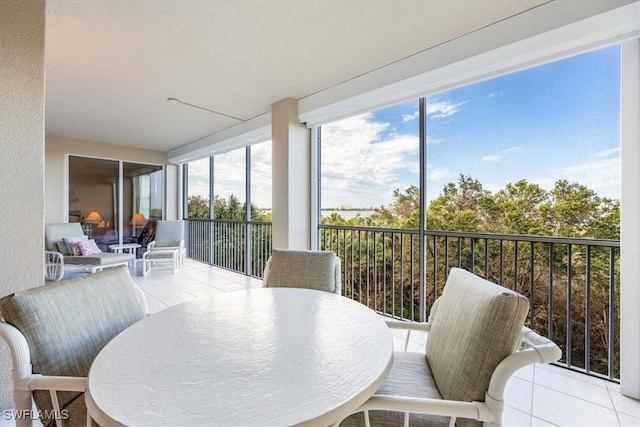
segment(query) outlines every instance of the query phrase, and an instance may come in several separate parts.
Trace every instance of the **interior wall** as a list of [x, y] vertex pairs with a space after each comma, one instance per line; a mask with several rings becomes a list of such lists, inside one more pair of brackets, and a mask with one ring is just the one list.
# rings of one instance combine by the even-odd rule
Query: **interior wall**
[[83, 174], [70, 174], [70, 187], [73, 191], [78, 201], [69, 203], [70, 210], [76, 210], [80, 211], [81, 216], [86, 217], [90, 212], [95, 211], [99, 213], [103, 221], [107, 222], [111, 225], [114, 224], [115, 219], [113, 215], [113, 187], [112, 183], [107, 181], [104, 176], [98, 176]]
[[[0, 199], [2, 200], [0, 230], [4, 250], [0, 251], [0, 297], [16, 291], [39, 286], [44, 284], [44, 182], [43, 166], [44, 162], [44, 48], [45, 26], [45, 0], [2, 0], [0, 6]], [[0, 410], [13, 408], [11, 361], [8, 346], [0, 339]]]
[[[150, 164], [165, 165], [165, 168], [176, 168], [168, 163], [166, 152], [139, 149], [98, 142], [86, 141], [47, 135], [45, 147], [45, 172], [46, 182], [45, 223], [66, 222], [68, 219], [65, 208], [68, 204], [67, 167], [66, 155], [72, 155]], [[177, 191], [178, 184], [176, 174], [167, 174], [166, 201], [167, 211], [176, 212], [178, 204]], [[124, 210], [124, 214], [127, 221], [128, 211]], [[174, 219], [167, 215], [166, 219]]]

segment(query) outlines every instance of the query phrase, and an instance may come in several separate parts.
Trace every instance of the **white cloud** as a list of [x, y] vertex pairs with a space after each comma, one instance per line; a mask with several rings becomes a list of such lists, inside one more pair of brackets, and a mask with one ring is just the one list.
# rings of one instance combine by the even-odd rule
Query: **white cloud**
[[209, 197], [209, 159], [205, 158], [197, 161], [189, 162], [188, 165], [188, 196], [197, 195], [207, 198]]
[[426, 111], [429, 118], [434, 119], [439, 119], [448, 117], [453, 115], [459, 112], [461, 106], [467, 103], [469, 101], [465, 101], [457, 103], [451, 103], [447, 101], [440, 100], [439, 98], [430, 98], [426, 105]]
[[[214, 193], [226, 199], [232, 194], [237, 195], [243, 203], [246, 198], [245, 183], [246, 179], [245, 175], [246, 153], [245, 149], [241, 148], [233, 151], [215, 156], [214, 167]], [[252, 146], [252, 168], [251, 172], [252, 198], [253, 205], [264, 208], [271, 207], [271, 141]], [[209, 198], [209, 162], [208, 158], [189, 163], [189, 195], [199, 195]]]
[[481, 160], [494, 163], [499, 163], [501, 162], [504, 155], [512, 153], [521, 151], [522, 150], [518, 147], [512, 147], [502, 150], [497, 153], [484, 156]]
[[597, 153], [595, 156], [596, 157], [607, 157], [613, 155], [620, 155], [620, 147], [616, 147], [614, 148], [608, 149]]
[[391, 203], [393, 190], [398, 189], [405, 190], [408, 186], [417, 184], [418, 162], [418, 135], [394, 135], [385, 140], [381, 140], [381, 134], [390, 127], [388, 123], [374, 122], [372, 114], [368, 113], [322, 126], [322, 207], [338, 207], [342, 206], [365, 207], [385, 205]]
[[419, 117], [419, 111], [416, 111], [412, 114], [403, 114], [402, 119], [403, 122], [408, 122], [413, 120]]
[[493, 155], [488, 155], [481, 158], [483, 159], [481, 160], [495, 163], [499, 163], [501, 160], [502, 156], [495, 154]]
[[571, 182], [577, 182], [593, 190], [600, 196], [616, 199], [620, 199], [620, 148], [614, 148], [596, 153], [591, 160], [565, 167], [550, 175], [534, 181], [544, 188], [551, 189], [557, 180], [565, 179]]

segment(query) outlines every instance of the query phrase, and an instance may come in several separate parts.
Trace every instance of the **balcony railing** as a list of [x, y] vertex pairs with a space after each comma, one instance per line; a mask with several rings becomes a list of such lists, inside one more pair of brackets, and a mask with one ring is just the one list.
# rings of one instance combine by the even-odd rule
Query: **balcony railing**
[[[426, 231], [423, 236], [416, 230], [319, 225], [319, 249], [336, 251], [342, 262], [342, 286], [344, 295], [360, 302], [383, 314], [404, 320], [417, 321], [426, 319], [434, 300], [441, 294], [450, 267], [460, 267], [521, 293], [529, 298], [530, 304], [527, 325], [556, 342], [563, 350], [562, 366], [612, 380], [619, 378], [619, 278], [620, 241], [437, 231]], [[261, 277], [264, 265], [271, 253], [271, 224], [263, 222], [188, 220], [187, 245], [188, 257], [255, 277]]]
[[262, 277], [265, 264], [272, 252], [271, 223], [254, 221], [212, 220], [200, 219], [189, 219], [187, 222], [185, 243], [188, 257], [215, 266], [258, 278]]

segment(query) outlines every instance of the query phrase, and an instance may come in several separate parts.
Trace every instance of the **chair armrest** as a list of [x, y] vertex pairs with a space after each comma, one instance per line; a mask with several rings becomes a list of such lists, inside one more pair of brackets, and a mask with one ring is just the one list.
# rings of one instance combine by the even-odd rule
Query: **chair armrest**
[[23, 379], [25, 390], [46, 390], [84, 392], [87, 386], [87, 377], [47, 376], [35, 374]]
[[484, 402], [467, 402], [447, 400], [389, 395], [374, 395], [363, 404], [356, 412], [375, 410], [381, 410], [430, 415], [461, 418], [467, 418], [482, 421], [492, 421], [496, 418]]
[[23, 334], [14, 326], [4, 321], [0, 321], [0, 338], [3, 338], [7, 343], [11, 353], [13, 364], [12, 370], [14, 375], [14, 380], [24, 375], [30, 375], [32, 371], [32, 368], [30, 360], [30, 352], [28, 344]]
[[430, 323], [403, 321], [394, 319], [385, 319], [385, 322], [390, 329], [398, 329], [413, 330], [424, 331], [429, 332], [431, 325]]
[[431, 325], [430, 323], [416, 322], [404, 321], [393, 319], [385, 319], [385, 322], [390, 329], [396, 329], [405, 330], [406, 334], [404, 340], [404, 346], [403, 350], [405, 353], [408, 349], [412, 331], [429, 332]]
[[64, 275], [64, 257], [61, 252], [51, 251], [45, 251], [45, 279], [49, 280], [58, 281], [62, 279]]
[[265, 266], [263, 272], [263, 287], [267, 287], [268, 281], [268, 277], [270, 270], [271, 261], [271, 257], [266, 261]]
[[525, 344], [529, 347], [511, 354], [501, 361], [492, 374], [488, 390], [486, 394], [485, 400], [491, 408], [491, 401], [495, 401], [502, 402], [504, 398], [504, 391], [508, 380], [517, 370], [525, 366], [537, 363], [549, 363], [554, 362], [560, 359], [562, 355], [561, 349], [552, 341], [523, 326], [521, 333], [522, 338]]

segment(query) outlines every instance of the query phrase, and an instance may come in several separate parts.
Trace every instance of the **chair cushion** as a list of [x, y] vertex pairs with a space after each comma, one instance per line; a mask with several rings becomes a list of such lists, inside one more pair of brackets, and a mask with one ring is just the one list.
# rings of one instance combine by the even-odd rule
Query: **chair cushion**
[[106, 266], [121, 263], [131, 262], [135, 260], [135, 255], [127, 253], [116, 253], [103, 252], [85, 256], [64, 256], [64, 264], [101, 266]]
[[[437, 312], [433, 317], [426, 347], [426, 356], [437, 387], [444, 399], [464, 401], [484, 401], [492, 373], [500, 362], [515, 350], [529, 306], [527, 298], [513, 291], [495, 284], [459, 268], [452, 268], [445, 285], [443, 293], [439, 300]], [[466, 425], [466, 422], [458, 422], [458, 425]]]
[[[84, 235], [80, 236], [65, 238], [63, 238], [62, 241], [66, 246], [66, 251], [68, 255], [72, 255], [81, 256], [82, 252], [80, 246], [81, 243], [84, 243], [89, 241], [88, 237]], [[60, 247], [59, 243], [57, 247]]]
[[[390, 395], [440, 399], [440, 394], [432, 377], [428, 363], [423, 353], [399, 352], [394, 352], [393, 365], [384, 383], [376, 393], [376, 395]], [[372, 427], [393, 427], [403, 425], [404, 413], [388, 411], [369, 411], [369, 418]], [[411, 414], [409, 421], [409, 426], [448, 426], [449, 421], [448, 417], [433, 416], [420, 414]], [[340, 427], [364, 426], [364, 417], [362, 412], [350, 416], [341, 423]]]
[[265, 287], [285, 287], [304, 288], [320, 290], [334, 293], [336, 289], [335, 272], [337, 256], [331, 251], [314, 251], [273, 249], [267, 280]]
[[176, 250], [152, 250], [150, 251], [145, 253], [144, 256], [145, 259], [150, 260], [171, 259], [174, 258], [178, 255], [177, 254]]
[[156, 227], [155, 239], [156, 247], [167, 247], [180, 246], [180, 242], [184, 239], [184, 222], [181, 220], [166, 220], [164, 221], [158, 221]]
[[[122, 266], [91, 275], [74, 278], [12, 294], [0, 299], [0, 309], [5, 320], [20, 330], [25, 337], [29, 346], [33, 370], [36, 374], [86, 377], [91, 364], [98, 353], [110, 340], [123, 330], [145, 316], [145, 304], [126, 266]], [[35, 391], [34, 397], [40, 410], [51, 410], [51, 404], [48, 391]], [[75, 392], [58, 392], [60, 406], [64, 407], [79, 395]]]
[[[81, 224], [79, 223], [49, 223], [45, 225], [45, 249], [51, 251], [59, 251], [59, 247], [58, 243], [65, 238], [79, 237], [84, 235]], [[72, 249], [68, 249], [67, 254], [73, 253]]]
[[[74, 245], [74, 255], [80, 255], [84, 256], [97, 254], [102, 252], [100, 248], [98, 248], [94, 239], [90, 239], [86, 241], [81, 241]], [[76, 248], [76, 244], [80, 251], [80, 254], [77, 253]]]

